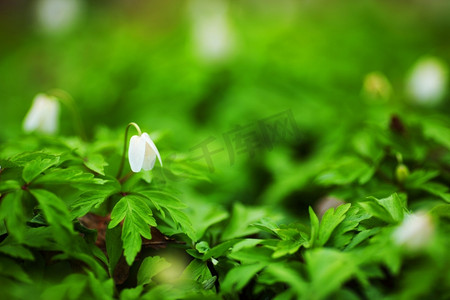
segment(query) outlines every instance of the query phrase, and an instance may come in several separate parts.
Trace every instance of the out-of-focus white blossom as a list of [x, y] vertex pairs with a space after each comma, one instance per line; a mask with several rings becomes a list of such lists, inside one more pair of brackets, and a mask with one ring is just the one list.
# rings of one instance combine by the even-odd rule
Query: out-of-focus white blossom
[[34, 99], [31, 107], [26, 116], [24, 120], [23, 126], [24, 132], [30, 132], [35, 131], [48, 134], [54, 134], [58, 129], [60, 105], [58, 100], [55, 97], [44, 94], [38, 94]]
[[194, 50], [199, 57], [206, 61], [211, 62], [220, 61], [229, 57], [233, 50], [234, 42], [233, 32], [229, 22], [228, 11], [228, 4], [222, 0], [191, 0], [189, 7], [189, 11], [192, 27], [192, 39]]
[[79, 18], [81, 14], [82, 10], [82, 2], [79, 0], [39, 0], [36, 4], [36, 16], [39, 26], [47, 33], [51, 33], [51, 34], [63, 32], [73, 27]]
[[438, 104], [443, 98], [447, 90], [448, 69], [444, 62], [435, 57], [427, 57], [419, 60], [413, 67], [408, 77], [407, 84], [407, 91], [412, 101], [418, 104], [430, 106]]
[[131, 169], [134, 172], [140, 172], [142, 168], [144, 170], [149, 170], [153, 169], [157, 156], [162, 167], [162, 163], [160, 155], [154, 143], [151, 139], [148, 134], [144, 132], [140, 135], [136, 135], [132, 136], [130, 140], [129, 147], [128, 156]]
[[434, 225], [430, 215], [422, 212], [418, 212], [410, 215], [405, 218], [398, 228], [394, 231], [393, 236], [394, 242], [398, 245], [402, 246], [410, 250], [418, 250], [426, 247], [432, 239], [434, 234]]

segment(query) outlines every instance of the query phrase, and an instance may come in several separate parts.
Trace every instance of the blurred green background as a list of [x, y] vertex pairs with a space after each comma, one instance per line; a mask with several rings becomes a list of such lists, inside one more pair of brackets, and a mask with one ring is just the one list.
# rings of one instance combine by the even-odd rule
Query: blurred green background
[[[392, 115], [433, 118], [437, 116], [447, 125], [450, 106], [448, 92], [429, 105], [418, 103], [406, 91], [408, 75], [416, 62], [426, 56], [436, 57], [447, 71], [450, 60], [450, 2], [433, 0], [399, 1], [296, 1], [292, 0], [194, 1], [167, 1], [2, 0], [0, 4], [0, 142], [22, 135], [22, 121], [35, 95], [53, 88], [63, 89], [73, 96], [81, 113], [89, 138], [94, 141], [99, 133], [107, 127], [118, 140], [122, 139], [124, 126], [134, 120], [145, 131], [163, 136], [158, 144], [164, 162], [172, 155], [201, 155], [191, 149], [210, 137], [216, 138], [210, 149], [225, 147], [223, 134], [239, 126], [249, 125], [282, 112], [290, 111], [301, 134], [280, 139], [273, 149], [259, 148], [236, 155], [235, 163], [231, 164], [226, 150], [212, 157], [214, 163], [213, 184], [200, 187], [196, 194], [219, 203], [243, 202], [248, 204], [309, 203], [327, 195], [328, 191], [310, 185], [329, 159], [346, 149], [356, 132], [369, 123], [388, 129]], [[75, 134], [68, 112], [63, 107], [60, 133], [67, 136]], [[300, 205], [298, 211], [307, 212]]]

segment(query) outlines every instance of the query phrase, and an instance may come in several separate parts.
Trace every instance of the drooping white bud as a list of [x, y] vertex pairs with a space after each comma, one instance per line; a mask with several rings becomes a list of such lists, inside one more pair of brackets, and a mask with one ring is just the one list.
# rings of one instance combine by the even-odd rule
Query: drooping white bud
[[132, 136], [130, 140], [129, 147], [128, 156], [131, 169], [134, 172], [139, 172], [143, 169], [144, 170], [149, 170], [153, 169], [157, 156], [162, 167], [162, 163], [160, 155], [154, 143], [151, 139], [148, 134], [144, 132], [141, 136], [136, 135]]
[[31, 107], [26, 116], [24, 120], [23, 127], [24, 131], [27, 132], [37, 131], [37, 132], [49, 134], [54, 134], [58, 130], [59, 116], [60, 105], [58, 100], [54, 97], [43, 94], [38, 94], [34, 99]]

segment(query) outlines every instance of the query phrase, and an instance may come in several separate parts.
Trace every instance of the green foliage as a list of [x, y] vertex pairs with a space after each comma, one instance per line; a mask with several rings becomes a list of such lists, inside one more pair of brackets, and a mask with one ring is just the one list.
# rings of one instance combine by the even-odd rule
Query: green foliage
[[122, 237], [125, 258], [128, 264], [131, 265], [141, 248], [142, 241], [141, 240], [141, 236], [151, 240], [150, 226], [156, 226], [156, 222], [148, 205], [139, 197], [132, 195], [127, 195], [120, 200], [114, 207], [111, 213], [111, 221], [108, 226], [110, 228], [114, 228], [123, 220]]
[[[369, 1], [246, 1], [187, 1], [182, 5], [152, 1], [134, 1], [132, 6], [119, 1], [77, 1], [80, 19], [68, 31], [47, 32], [38, 11], [53, 1], [41, 1], [31, 8], [26, 0], [0, 8], [0, 72], [2, 79], [0, 146], [0, 299], [290, 299], [450, 299], [450, 188], [450, 142], [448, 76], [442, 80], [445, 89], [439, 103], [419, 102], [407, 90], [409, 69], [421, 55], [429, 53], [450, 65], [450, 49], [447, 36], [450, 17], [449, 3]], [[52, 86], [63, 88], [57, 97], [61, 103], [58, 129], [56, 134], [23, 133], [21, 125], [34, 95]], [[123, 157], [124, 126], [133, 120], [152, 136], [164, 163], [133, 174], [127, 163], [127, 146]], [[205, 27], [210, 34], [223, 23], [230, 24], [229, 56], [208, 60], [197, 53], [200, 17], [214, 18], [216, 8], [222, 21]], [[220, 40], [207, 39], [218, 47]], [[37, 23], [29, 27], [31, 17]]]

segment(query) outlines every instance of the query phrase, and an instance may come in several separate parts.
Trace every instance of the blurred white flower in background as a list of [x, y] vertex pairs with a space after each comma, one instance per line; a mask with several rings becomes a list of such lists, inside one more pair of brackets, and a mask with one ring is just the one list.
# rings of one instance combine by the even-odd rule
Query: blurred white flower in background
[[434, 57], [426, 57], [419, 60], [412, 68], [407, 80], [407, 91], [412, 101], [418, 104], [432, 106], [441, 102], [445, 95], [447, 89], [448, 69], [445, 63], [439, 59]]
[[24, 131], [27, 132], [37, 131], [37, 132], [49, 134], [54, 134], [58, 129], [60, 105], [58, 100], [55, 97], [44, 94], [38, 94], [34, 99], [31, 107], [26, 116], [24, 120], [23, 127]]
[[144, 170], [149, 170], [153, 169], [157, 156], [162, 167], [162, 163], [160, 155], [154, 143], [151, 139], [148, 134], [144, 132], [142, 135], [136, 135], [132, 136], [130, 140], [129, 147], [128, 156], [131, 169], [134, 172], [140, 172], [142, 168]]
[[424, 248], [429, 244], [433, 237], [434, 233], [434, 225], [430, 216], [423, 212], [418, 212], [405, 217], [405, 218], [398, 228], [394, 231], [393, 236], [394, 242], [398, 245], [403, 246], [407, 249], [412, 250], [418, 250]]
[[38, 0], [36, 4], [36, 17], [39, 25], [44, 32], [52, 34], [60, 33], [70, 29], [75, 25], [79, 18], [82, 12], [83, 6], [81, 0]]
[[228, 11], [229, 7], [227, 2], [220, 0], [193, 0], [189, 2], [188, 11], [191, 22], [191, 32], [193, 45], [195, 53], [203, 60], [209, 62], [214, 62], [221, 61], [229, 57], [232, 53], [234, 46], [234, 34], [229, 22]]

